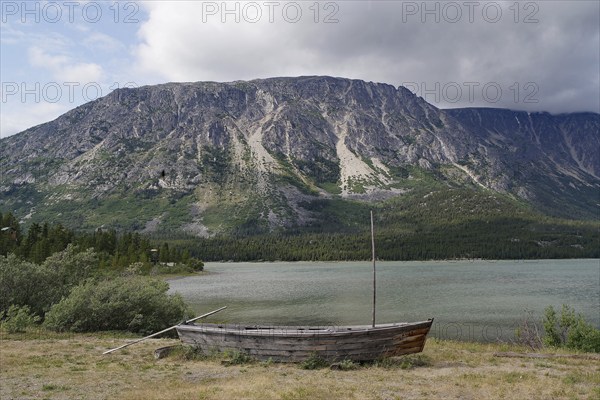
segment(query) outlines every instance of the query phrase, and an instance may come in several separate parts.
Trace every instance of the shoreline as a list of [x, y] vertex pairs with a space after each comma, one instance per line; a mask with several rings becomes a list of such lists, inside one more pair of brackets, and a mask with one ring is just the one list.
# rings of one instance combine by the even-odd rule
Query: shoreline
[[[500, 262], [524, 262], [550, 261], [569, 260], [596, 260], [600, 262], [600, 258], [595, 258], [583, 257], [581, 258], [534, 258], [504, 259], [469, 258], [429, 259], [396, 260], [380, 259], [376, 259], [377, 262], [464, 262], [476, 262], [481, 261], [493, 263]], [[237, 261], [231, 260], [203, 261], [205, 265], [208, 264], [234, 264], [249, 263], [254, 264], [291, 263], [341, 263], [350, 262], [354, 263], [365, 262], [371, 263], [372, 259], [364, 260], [327, 260], [323, 261], [317, 260], [295, 260], [291, 261], [281, 260], [258, 260]]]
[[[182, 279], [190, 277], [203, 276], [218, 274], [218, 272], [212, 271], [208, 271], [204, 270], [199, 272], [194, 272], [179, 274], [171, 274], [155, 275], [154, 277], [162, 279], [166, 281], [170, 281]], [[151, 275], [148, 276], [152, 277]]]

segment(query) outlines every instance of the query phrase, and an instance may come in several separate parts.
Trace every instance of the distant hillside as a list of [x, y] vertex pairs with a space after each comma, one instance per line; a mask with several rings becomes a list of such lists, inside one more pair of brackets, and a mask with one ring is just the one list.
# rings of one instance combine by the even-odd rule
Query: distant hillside
[[[402, 87], [333, 77], [298, 77], [222, 83], [207, 82], [167, 84], [120, 90], [70, 111], [56, 119], [0, 141], [0, 211], [11, 211], [26, 223], [33, 221], [59, 221], [72, 228], [91, 230], [101, 226], [170, 236], [262, 235], [271, 233], [333, 231], [346, 233], [358, 230], [358, 210], [374, 207], [405, 207], [402, 202], [423, 203], [416, 210], [443, 218], [460, 212], [452, 202], [439, 209], [454, 190], [467, 190], [478, 201], [489, 196], [512, 206], [505, 209], [507, 213], [523, 208], [529, 216], [542, 214], [571, 219], [600, 220], [600, 115], [591, 113], [555, 115], [494, 109], [439, 110]], [[490, 207], [473, 205], [473, 217], [484, 221]], [[388, 213], [390, 219], [381, 223], [401, 227], [403, 214]], [[431, 192], [440, 198], [433, 204], [426, 199]]]

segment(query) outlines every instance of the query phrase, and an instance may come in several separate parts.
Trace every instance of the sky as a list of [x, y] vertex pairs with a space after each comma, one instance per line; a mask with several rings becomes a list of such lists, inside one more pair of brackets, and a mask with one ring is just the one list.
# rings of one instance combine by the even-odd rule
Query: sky
[[471, 107], [494, 107], [556, 113], [591, 111], [600, 113], [600, 1], [314, 1], [46, 1], [30, 2], [1, 0], [0, 51], [0, 137], [5, 137], [56, 118], [70, 109], [107, 94], [118, 87], [136, 87], [167, 82], [215, 81], [224, 82], [281, 76], [325, 75], [401, 85], [440, 108]]

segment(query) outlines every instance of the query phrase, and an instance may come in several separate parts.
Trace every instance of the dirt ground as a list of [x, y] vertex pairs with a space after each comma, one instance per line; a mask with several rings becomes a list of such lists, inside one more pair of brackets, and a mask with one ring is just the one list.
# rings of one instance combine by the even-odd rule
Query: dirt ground
[[175, 339], [152, 339], [107, 355], [101, 352], [132, 340], [101, 335], [2, 335], [0, 339], [0, 399], [112, 399], [196, 399], [437, 399], [600, 399], [600, 360], [579, 358], [537, 358], [495, 357], [496, 352], [523, 352], [528, 350], [511, 345], [456, 342], [429, 339], [422, 355], [398, 359], [392, 363], [361, 366], [353, 370], [333, 370], [329, 368], [306, 370], [294, 365], [255, 362], [228, 366], [223, 357], [207, 359], [189, 359], [181, 353], [158, 360], [154, 358], [153, 351], [160, 347], [179, 344]]

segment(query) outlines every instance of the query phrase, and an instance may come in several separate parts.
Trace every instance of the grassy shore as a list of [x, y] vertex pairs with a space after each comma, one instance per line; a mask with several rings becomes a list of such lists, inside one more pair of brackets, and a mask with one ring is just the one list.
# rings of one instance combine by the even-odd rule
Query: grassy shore
[[305, 370], [296, 365], [253, 363], [227, 366], [222, 358], [190, 359], [180, 353], [160, 360], [154, 360], [153, 352], [156, 348], [178, 344], [175, 339], [152, 339], [108, 355], [102, 355], [103, 351], [127, 342], [128, 338], [111, 335], [62, 335], [43, 332], [38, 334], [0, 334], [0, 399], [158, 399], [162, 400], [181, 399], [402, 399], [600, 399], [600, 363], [599, 359], [559, 358], [537, 359], [495, 357], [496, 352], [526, 352], [524, 348], [509, 345], [469, 343], [429, 339], [422, 355], [405, 357], [394, 363], [364, 366], [348, 371], [326, 369]]

